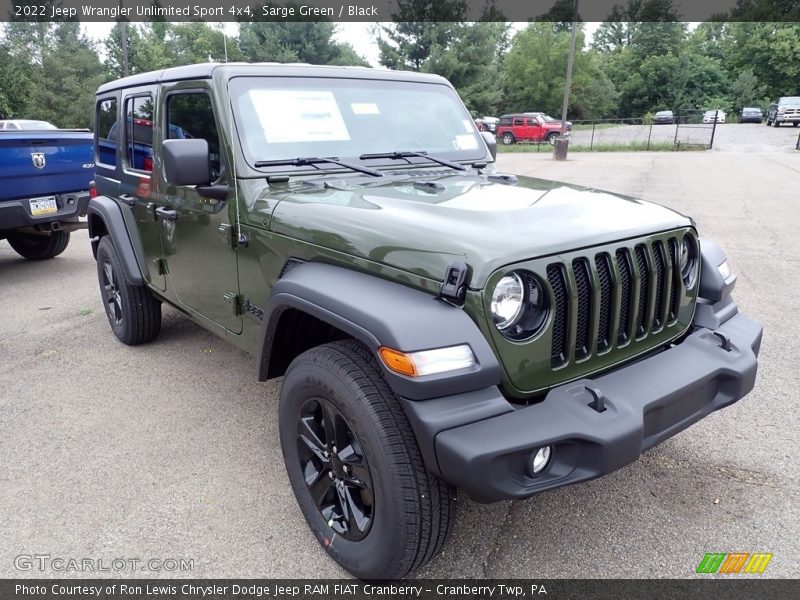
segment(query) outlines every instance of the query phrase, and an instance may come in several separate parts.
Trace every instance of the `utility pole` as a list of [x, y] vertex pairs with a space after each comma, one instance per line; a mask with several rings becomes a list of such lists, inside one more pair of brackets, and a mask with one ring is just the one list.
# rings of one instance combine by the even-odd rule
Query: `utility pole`
[[554, 160], [566, 160], [567, 156], [569, 140], [567, 136], [567, 115], [574, 59], [576, 39], [579, 0], [574, 0], [572, 21], [571, 25], [570, 48], [568, 58], [566, 77], [564, 94], [562, 106], [562, 112], [560, 136], [555, 140], [554, 151]]
[[[121, 39], [122, 61], [122, 73], [123, 77], [127, 77], [129, 73], [128, 38], [127, 22], [124, 17], [120, 17], [120, 31]], [[120, 13], [122, 13], [123, 5], [123, 0], [119, 0]]]

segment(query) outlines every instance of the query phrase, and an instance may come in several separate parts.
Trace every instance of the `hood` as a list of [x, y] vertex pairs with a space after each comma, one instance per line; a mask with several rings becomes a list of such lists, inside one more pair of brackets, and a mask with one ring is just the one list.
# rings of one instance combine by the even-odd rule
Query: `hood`
[[520, 177], [517, 186], [491, 182], [484, 176], [445, 172], [444, 176], [423, 180], [436, 183], [438, 190], [419, 185], [423, 179], [388, 177], [354, 185], [329, 180], [326, 186], [293, 185], [282, 193], [272, 212], [270, 229], [280, 234], [388, 265], [429, 278], [442, 281], [448, 263], [461, 259], [473, 269], [469, 287], [480, 289], [492, 272], [507, 264], [690, 225], [687, 218], [667, 208], [632, 198], [547, 180]]

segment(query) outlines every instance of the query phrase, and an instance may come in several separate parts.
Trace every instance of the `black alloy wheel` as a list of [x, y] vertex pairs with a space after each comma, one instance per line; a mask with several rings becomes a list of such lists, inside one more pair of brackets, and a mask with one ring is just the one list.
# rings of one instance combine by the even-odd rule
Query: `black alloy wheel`
[[103, 293], [103, 298], [109, 319], [115, 327], [119, 327], [122, 325], [124, 314], [123, 300], [118, 287], [118, 281], [110, 260], [105, 260], [102, 264], [102, 278], [101, 285]]
[[297, 425], [297, 443], [301, 469], [310, 494], [318, 510], [330, 528], [346, 539], [356, 541], [363, 539], [369, 531], [372, 524], [375, 505], [373, 487], [368, 464], [360, 443], [348, 421], [332, 403], [322, 398], [309, 398], [302, 407]]

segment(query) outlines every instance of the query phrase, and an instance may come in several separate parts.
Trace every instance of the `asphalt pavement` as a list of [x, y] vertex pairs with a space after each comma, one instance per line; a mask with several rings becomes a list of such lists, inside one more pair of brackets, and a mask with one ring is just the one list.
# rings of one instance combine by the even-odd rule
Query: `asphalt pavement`
[[[254, 360], [166, 307], [161, 336], [150, 345], [130, 349], [118, 342], [109, 329], [101, 304], [87, 232], [78, 232], [62, 257], [40, 263], [21, 260], [4, 241], [0, 246], [0, 577], [47, 576], [323, 577], [344, 575], [313, 539], [295, 503], [283, 466], [277, 431], [277, 399], [281, 380], [256, 384]], [[695, 216], [701, 234], [722, 243], [738, 276], [735, 297], [741, 310], [763, 322], [765, 331], [757, 389], [736, 405], [715, 414], [645, 454], [640, 461], [602, 479], [542, 494], [527, 501], [480, 505], [461, 494], [454, 535], [441, 556], [419, 575], [430, 577], [690, 577], [706, 552], [771, 552], [774, 556], [764, 576], [800, 577], [800, 489], [797, 356], [800, 322], [797, 318], [800, 254], [796, 233], [800, 224], [800, 154], [705, 153], [576, 153], [558, 164], [547, 153], [500, 155], [499, 168], [508, 172], [561, 180], [639, 196]], [[102, 572], [39, 570], [31, 555], [91, 560], [109, 567], [114, 559], [154, 560], [158, 563]], [[191, 570], [175, 572], [162, 567], [168, 559], [191, 559]]]

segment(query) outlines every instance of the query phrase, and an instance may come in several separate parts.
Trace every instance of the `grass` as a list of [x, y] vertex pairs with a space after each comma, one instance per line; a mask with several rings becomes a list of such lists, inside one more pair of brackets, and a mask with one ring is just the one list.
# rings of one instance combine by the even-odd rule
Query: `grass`
[[[675, 145], [670, 142], [651, 142], [648, 149], [647, 142], [630, 142], [628, 143], [596, 143], [591, 146], [587, 145], [573, 144], [569, 145], [568, 151], [573, 152], [620, 152], [661, 151], [692, 151], [707, 150], [704, 145]], [[498, 153], [522, 153], [529, 152], [552, 153], [552, 147], [548, 144], [517, 144], [509, 146], [498, 145]]]

